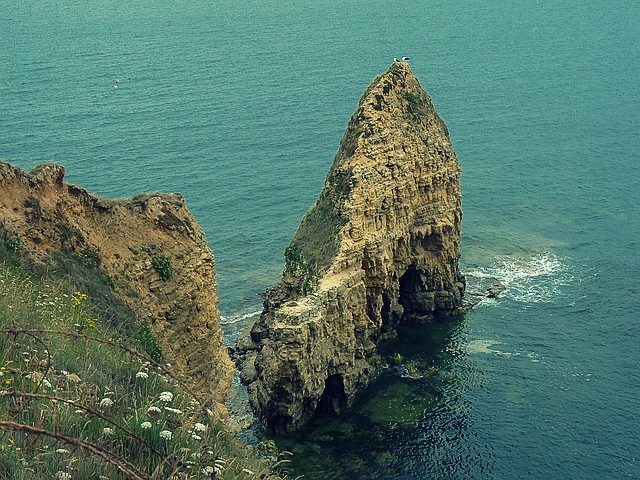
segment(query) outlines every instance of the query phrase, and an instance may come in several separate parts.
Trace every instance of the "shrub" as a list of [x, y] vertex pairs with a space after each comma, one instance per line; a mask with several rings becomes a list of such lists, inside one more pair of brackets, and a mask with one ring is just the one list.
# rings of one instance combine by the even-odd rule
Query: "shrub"
[[7, 240], [6, 245], [8, 250], [13, 253], [18, 253], [22, 250], [23, 246], [23, 244], [20, 238], [15, 237], [9, 240]]
[[419, 103], [419, 97], [415, 94], [411, 92], [405, 92], [403, 95], [406, 100], [408, 101], [411, 106], [417, 106]]
[[162, 280], [167, 281], [171, 279], [173, 273], [171, 263], [171, 258], [167, 256], [160, 256], [152, 258], [152, 265]]
[[133, 337], [136, 342], [141, 348], [144, 351], [154, 360], [158, 362], [163, 362], [162, 349], [152, 332], [149, 324], [143, 322], [139, 327]]

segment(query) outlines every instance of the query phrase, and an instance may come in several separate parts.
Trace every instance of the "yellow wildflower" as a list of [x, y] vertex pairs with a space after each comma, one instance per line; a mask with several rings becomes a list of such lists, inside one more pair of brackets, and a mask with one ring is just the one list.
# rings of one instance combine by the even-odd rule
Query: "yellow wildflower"
[[73, 305], [77, 307], [81, 305], [88, 297], [89, 296], [85, 293], [78, 291], [77, 291], [73, 293], [72, 298]]

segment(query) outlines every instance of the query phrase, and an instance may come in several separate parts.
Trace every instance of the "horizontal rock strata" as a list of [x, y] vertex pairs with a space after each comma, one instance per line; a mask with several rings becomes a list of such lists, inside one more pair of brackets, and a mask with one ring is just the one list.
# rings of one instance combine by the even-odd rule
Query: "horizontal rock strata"
[[388, 71], [374, 79], [361, 98], [357, 110], [352, 116], [319, 198], [306, 215], [285, 255], [286, 264], [282, 282], [266, 291], [263, 313], [251, 332], [251, 338], [240, 342], [242, 379], [248, 386], [250, 402], [259, 419], [271, 430], [282, 435], [293, 432], [319, 411], [339, 413], [352, 403], [356, 395], [378, 372], [381, 361], [376, 349], [381, 341], [392, 336], [400, 322], [427, 322], [437, 315], [460, 313], [466, 281], [458, 268], [461, 220], [460, 169], [444, 123], [435, 111], [431, 101], [405, 62], [396, 62]]
[[0, 163], [0, 224], [5, 232], [21, 242], [23, 252], [40, 265], [47, 265], [55, 252], [65, 251], [95, 262], [110, 279], [116, 296], [136, 314], [132, 321], [149, 323], [162, 348], [166, 361], [170, 362], [175, 373], [186, 375], [202, 398], [222, 412], [234, 369], [223, 342], [219, 315], [213, 254], [207, 246], [205, 236], [179, 194], [154, 194], [121, 201], [99, 199], [77, 186], [64, 183], [64, 167], [52, 164], [41, 165], [28, 174], [6, 163]]

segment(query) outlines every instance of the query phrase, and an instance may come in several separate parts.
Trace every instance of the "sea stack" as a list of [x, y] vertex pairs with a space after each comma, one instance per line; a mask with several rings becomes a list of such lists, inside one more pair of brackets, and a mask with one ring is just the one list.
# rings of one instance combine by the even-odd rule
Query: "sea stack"
[[290, 434], [319, 412], [339, 413], [350, 406], [356, 396], [380, 370], [382, 362], [377, 350], [380, 343], [396, 334], [396, 328], [403, 322], [427, 323], [438, 316], [462, 312], [465, 280], [458, 267], [461, 220], [460, 168], [450, 141], [446, 126], [406, 62], [394, 62], [385, 73], [375, 78], [364, 93], [351, 119], [318, 199], [306, 214], [285, 254], [285, 266], [281, 282], [265, 292], [263, 313], [251, 331], [251, 337], [239, 342], [241, 377], [248, 388], [250, 403], [260, 421], [275, 434]]

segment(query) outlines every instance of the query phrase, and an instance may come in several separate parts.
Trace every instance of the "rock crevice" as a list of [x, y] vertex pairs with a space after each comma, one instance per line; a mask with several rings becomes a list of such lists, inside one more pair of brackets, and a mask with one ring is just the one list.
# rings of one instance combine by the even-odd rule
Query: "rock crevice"
[[317, 410], [338, 413], [351, 405], [356, 395], [378, 373], [381, 362], [376, 348], [381, 341], [394, 335], [400, 322], [426, 322], [441, 314], [455, 314], [461, 311], [465, 280], [458, 267], [461, 222], [460, 169], [445, 124], [434, 109], [431, 100], [405, 62], [396, 62], [388, 71], [374, 79], [361, 98], [357, 110], [352, 116], [319, 198], [305, 216], [285, 255], [285, 268], [281, 282], [266, 291], [263, 313], [251, 332], [251, 338], [240, 341], [242, 379], [247, 384], [250, 402], [258, 418], [271, 430], [280, 434], [291, 433], [310, 419]]

